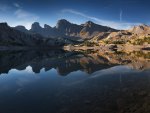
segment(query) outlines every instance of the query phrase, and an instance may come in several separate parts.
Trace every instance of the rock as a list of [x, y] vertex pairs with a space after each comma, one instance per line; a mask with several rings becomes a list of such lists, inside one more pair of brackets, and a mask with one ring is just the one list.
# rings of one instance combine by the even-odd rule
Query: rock
[[13, 28], [15, 29], [22, 32], [29, 33], [29, 31], [24, 27], [26, 26], [19, 25]]
[[[28, 46], [37, 47], [44, 47], [57, 46], [61, 46], [65, 44], [65, 40], [54, 39], [50, 38], [44, 39], [46, 38], [42, 36], [37, 34], [28, 34], [24, 32], [22, 32], [19, 30], [14, 29], [7, 25], [7, 23], [0, 23], [0, 46], [26, 46], [30, 47]], [[37, 30], [41, 29], [41, 26], [40, 28], [39, 23], [33, 23], [35, 24], [31, 27]], [[24, 29], [26, 29], [22, 26], [19, 26], [19, 28]]]
[[31, 27], [31, 31], [40, 31], [42, 28], [38, 22], [34, 22]]
[[[79, 25], [71, 23], [68, 21], [64, 19], [61, 19], [60, 21], [59, 19], [56, 25], [56, 27], [52, 27], [46, 24], [45, 24], [43, 29], [38, 22], [34, 22], [32, 25], [31, 29], [28, 32], [32, 34], [34, 33], [34, 34], [36, 33], [41, 35], [45, 37], [54, 37], [54, 38], [58, 37], [65, 38], [69, 38], [74, 40], [85, 39], [91, 39], [93, 37], [98, 35], [99, 33], [103, 32], [107, 32], [118, 31], [114, 29], [109, 27], [96, 24], [91, 21], [87, 21], [86, 23]], [[22, 26], [16, 26], [15, 29], [25, 32], [27, 32], [27, 30]]]
[[143, 24], [142, 24], [138, 26], [135, 26], [131, 29], [128, 31], [131, 32], [138, 35], [143, 34], [150, 34], [150, 26]]
[[44, 29], [52, 29], [52, 27], [46, 24], [44, 24]]

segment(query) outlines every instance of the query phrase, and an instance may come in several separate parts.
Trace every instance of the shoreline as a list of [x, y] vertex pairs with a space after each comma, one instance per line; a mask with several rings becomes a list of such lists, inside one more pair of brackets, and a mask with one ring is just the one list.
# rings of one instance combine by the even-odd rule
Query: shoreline
[[64, 48], [62, 49], [70, 51], [86, 50], [94, 50], [97, 51], [95, 50], [106, 51], [110, 51], [114, 50], [121, 51], [136, 51], [145, 50], [149, 51], [150, 49], [150, 44], [146, 45], [138, 45], [124, 44], [105, 44], [107, 45], [102, 45], [90, 47], [86, 46], [74, 46], [70, 45], [68, 46], [64, 46]]
[[84, 51], [88, 50], [101, 51], [125, 51], [129, 52], [127, 51], [131, 52], [129, 51], [139, 51], [143, 50], [150, 51], [150, 44], [144, 45], [139, 45], [123, 44], [105, 44], [107, 45], [102, 44], [104, 45], [94, 46], [88, 46], [70, 45], [58, 47], [53, 47], [55, 46], [49, 47], [41, 47], [35, 46], [37, 47], [33, 46], [21, 46], [23, 47], [19, 46], [0, 46], [0, 51], [11, 50], [9, 51], [18, 50], [46, 50], [51, 49], [55, 50], [60, 49], [68, 51], [80, 51], [80, 50]]

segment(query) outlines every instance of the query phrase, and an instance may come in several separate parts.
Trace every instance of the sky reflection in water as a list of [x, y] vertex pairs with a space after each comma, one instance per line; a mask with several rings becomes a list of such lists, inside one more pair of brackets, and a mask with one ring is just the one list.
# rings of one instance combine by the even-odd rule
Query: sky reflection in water
[[[2, 64], [3, 66], [5, 65], [5, 69], [1, 69], [0, 84], [0, 111], [3, 113], [44, 113], [83, 113], [95, 113], [99, 112], [108, 113], [124, 113], [122, 112], [128, 113], [149, 112], [150, 108], [149, 109], [150, 101], [149, 103], [150, 95], [150, 79], [149, 61], [144, 58], [139, 60], [139, 55], [137, 58], [135, 53], [133, 58], [133, 54], [117, 53], [107, 53], [102, 53], [98, 55], [94, 53], [85, 54], [77, 53], [62, 53], [57, 51], [57, 55], [53, 59], [52, 54], [35, 53], [27, 52], [11, 54], [6, 54], [5, 59], [0, 55], [1, 61], [12, 58], [17, 59], [13, 56], [17, 56], [23, 54], [22, 63], [16, 60], [16, 64]], [[111, 56], [111, 62], [107, 59]], [[96, 68], [93, 66], [96, 65]], [[130, 61], [128, 60], [133, 59]]]

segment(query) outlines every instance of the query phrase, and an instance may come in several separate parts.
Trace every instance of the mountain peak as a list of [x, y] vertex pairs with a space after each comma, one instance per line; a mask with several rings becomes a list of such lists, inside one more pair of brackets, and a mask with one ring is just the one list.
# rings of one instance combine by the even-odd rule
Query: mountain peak
[[88, 21], [84, 24], [95, 24], [95, 23], [91, 21]]
[[60, 19], [62, 20], [58, 20], [56, 27], [58, 29], [64, 28], [66, 26], [70, 25], [71, 23], [65, 19]]
[[7, 28], [8, 26], [8, 25], [5, 21], [4, 23], [0, 23], [0, 27], [3, 28]]
[[39, 23], [40, 22], [34, 22], [31, 27], [31, 31], [34, 31], [32, 32], [36, 31], [40, 31], [42, 28]]
[[19, 25], [14, 28], [22, 29], [26, 29], [25, 26], [21, 25]]
[[142, 24], [138, 26], [148, 27], [148, 25], [144, 24]]
[[71, 23], [67, 20], [65, 19], [62, 19], [58, 20], [58, 24], [60, 22], [67, 23]]
[[87, 21], [87, 23], [86, 21], [84, 25], [83, 23], [83, 26], [91, 27], [91, 26], [95, 25], [95, 23], [91, 21]]
[[145, 28], [150, 27], [150, 26], [149, 26], [145, 24], [139, 24], [141, 25], [134, 26], [133, 29], [138, 28], [142, 28], [140, 29]]
[[27, 34], [28, 31], [25, 26], [19, 25], [15, 27], [14, 28], [14, 29], [24, 32], [26, 32]]
[[46, 24], [44, 24], [44, 28], [47, 29], [51, 29], [52, 27]]
[[35, 22], [32, 24], [32, 28], [41, 28], [40, 24], [38, 23], [40, 22]]
[[145, 24], [140, 24], [142, 25], [135, 26], [129, 30], [131, 32], [137, 34], [146, 34], [150, 33], [150, 26], [149, 26]]

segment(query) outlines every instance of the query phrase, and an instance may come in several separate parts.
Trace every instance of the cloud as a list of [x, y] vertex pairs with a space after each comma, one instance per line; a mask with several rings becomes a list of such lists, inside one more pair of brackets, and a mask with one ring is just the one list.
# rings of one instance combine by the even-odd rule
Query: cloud
[[21, 9], [19, 9], [15, 11], [14, 14], [15, 14], [17, 18], [27, 20], [37, 20], [39, 17], [36, 15]]
[[37, 15], [27, 11], [22, 8], [21, 8], [20, 4], [19, 7], [16, 7], [19, 9], [15, 10], [14, 14], [18, 20], [17, 22], [13, 23], [13, 26], [19, 25], [23, 25], [28, 29], [30, 29], [33, 22], [37, 21], [39, 19], [39, 15], [38, 17]]
[[[7, 21], [9, 25], [14, 27], [15, 26], [19, 25], [23, 25], [28, 29], [32, 28], [31, 27], [31, 24], [36, 21], [38, 21], [39, 18], [40, 17], [35, 14], [31, 12], [30, 12], [22, 7], [20, 4], [16, 3], [14, 3], [10, 5], [6, 4], [1, 4], [0, 2], [0, 12], [1, 16], [0, 18], [0, 22]], [[8, 12], [9, 14], [9, 15], [7, 14]]]
[[81, 12], [76, 11], [71, 9], [65, 9], [61, 11], [63, 12], [61, 13], [69, 13], [73, 14], [78, 15], [81, 17], [88, 18], [86, 19], [92, 20], [98, 23], [99, 24], [106, 26], [110, 26], [110, 27], [118, 29], [128, 29], [135, 25], [141, 24], [139, 23], [135, 23], [121, 22], [122, 20], [122, 10], [120, 13], [120, 22], [111, 21], [107, 20], [100, 19], [96, 17], [87, 15]]
[[17, 3], [12, 4], [17, 8], [21, 8], [21, 6]]

